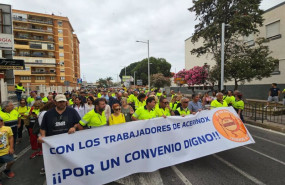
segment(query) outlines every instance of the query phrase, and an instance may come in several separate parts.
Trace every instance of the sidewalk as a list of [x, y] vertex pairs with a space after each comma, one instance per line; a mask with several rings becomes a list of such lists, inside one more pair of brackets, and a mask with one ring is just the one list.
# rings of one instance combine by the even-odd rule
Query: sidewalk
[[254, 121], [254, 120], [249, 119], [249, 117], [243, 117], [245, 118], [245, 122], [248, 124], [254, 125], [257, 126], [264, 128], [269, 129], [280, 132], [285, 133], [285, 122], [284, 124], [280, 124], [271, 122], [264, 120], [262, 124], [261, 120]]

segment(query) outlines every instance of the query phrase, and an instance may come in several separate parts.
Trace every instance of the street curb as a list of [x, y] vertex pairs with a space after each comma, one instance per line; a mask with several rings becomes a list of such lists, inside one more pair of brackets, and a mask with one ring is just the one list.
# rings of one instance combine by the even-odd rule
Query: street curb
[[268, 122], [270, 123], [266, 122], [263, 123], [248, 119], [245, 119], [245, 123], [257, 126], [264, 128], [269, 129], [280, 132], [285, 133], [285, 125], [274, 123]]

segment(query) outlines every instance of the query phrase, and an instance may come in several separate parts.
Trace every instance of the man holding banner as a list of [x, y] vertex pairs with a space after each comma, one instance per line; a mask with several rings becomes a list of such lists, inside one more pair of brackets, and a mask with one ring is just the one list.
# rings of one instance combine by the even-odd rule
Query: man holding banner
[[43, 137], [56, 135], [64, 133], [68, 133], [70, 134], [75, 132], [78, 126], [78, 124], [80, 120], [80, 116], [78, 115], [77, 111], [72, 108], [68, 107], [67, 106], [67, 100], [65, 96], [61, 94], [60, 94], [55, 97], [55, 101], [56, 107], [48, 111], [44, 116], [42, 122], [40, 131], [41, 135], [38, 139], [39, 142], [43, 142]]

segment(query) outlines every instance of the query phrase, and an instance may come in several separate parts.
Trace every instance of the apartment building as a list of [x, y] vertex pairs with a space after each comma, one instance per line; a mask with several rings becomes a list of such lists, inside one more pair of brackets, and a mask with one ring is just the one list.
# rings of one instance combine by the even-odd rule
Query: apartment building
[[[268, 95], [268, 91], [272, 83], [277, 83], [280, 88], [285, 88], [285, 54], [284, 50], [285, 46], [285, 8], [285, 1], [265, 11], [263, 15], [264, 21], [262, 27], [258, 27], [260, 32], [256, 35], [253, 34], [243, 39], [248, 45], [254, 47], [256, 38], [261, 37], [266, 38], [270, 40], [267, 44], [272, 52], [271, 56], [279, 60], [274, 71], [269, 78], [264, 78], [261, 80], [254, 80], [250, 82], [245, 82], [244, 84], [240, 84], [239, 89], [245, 93], [247, 98], [257, 98], [266, 99]], [[192, 44], [191, 37], [185, 40], [185, 69], [190, 69], [196, 66], [201, 66], [205, 63], [211, 66], [215, 65], [215, 61], [211, 59], [214, 57], [210, 54], [201, 56], [202, 57], [196, 57], [196, 55], [193, 55], [189, 52], [194, 48], [202, 46], [204, 40], [199, 40], [199, 42]], [[230, 81], [225, 84], [227, 89], [233, 89], [234, 82]], [[241, 68], [236, 70], [242, 70]]]
[[63, 86], [67, 84], [73, 87], [77, 87], [77, 78], [80, 78], [80, 72], [79, 41], [68, 18], [60, 16], [17, 10], [12, 10], [13, 16], [14, 51], [13, 56], [14, 59], [24, 59], [26, 70], [14, 70], [15, 84], [22, 82], [24, 86], [37, 87], [41, 85], [52, 86]]

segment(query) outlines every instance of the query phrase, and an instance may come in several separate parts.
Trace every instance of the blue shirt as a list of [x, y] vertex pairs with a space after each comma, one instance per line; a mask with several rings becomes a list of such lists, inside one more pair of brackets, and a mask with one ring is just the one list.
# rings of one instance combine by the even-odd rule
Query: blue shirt
[[192, 101], [190, 103], [189, 101], [188, 108], [190, 111], [191, 112], [198, 112], [199, 109], [202, 109], [202, 103], [198, 101], [197, 103], [196, 103]]

